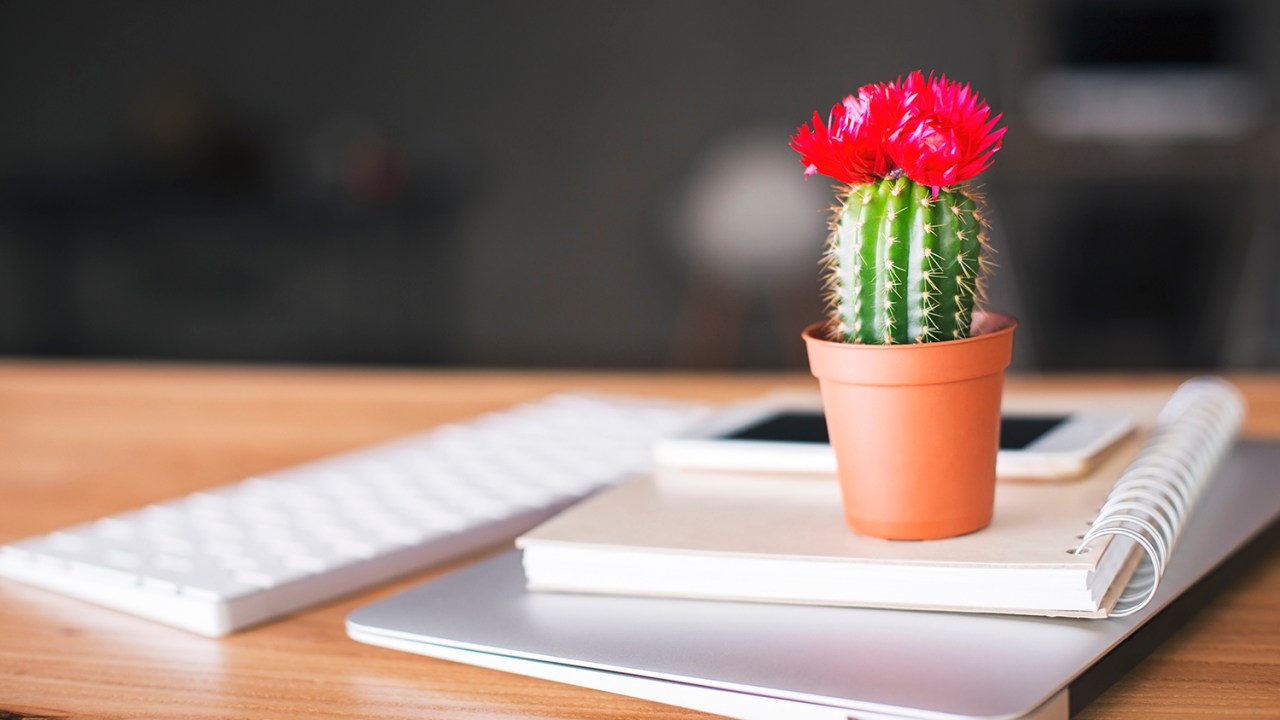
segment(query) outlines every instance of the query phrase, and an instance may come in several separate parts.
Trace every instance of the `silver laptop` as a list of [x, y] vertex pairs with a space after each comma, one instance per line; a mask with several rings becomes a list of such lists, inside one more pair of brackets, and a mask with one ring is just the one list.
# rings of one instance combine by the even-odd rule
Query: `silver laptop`
[[526, 592], [518, 554], [510, 552], [353, 612], [347, 621], [348, 635], [369, 644], [649, 699], [732, 717], [879, 720], [913, 718], [1066, 718], [1080, 710], [1211, 599], [1215, 591], [1262, 553], [1273, 551], [1280, 533], [1280, 443], [1240, 443], [1188, 521], [1155, 600], [1141, 612], [1123, 619], [1077, 620], [578, 595]]

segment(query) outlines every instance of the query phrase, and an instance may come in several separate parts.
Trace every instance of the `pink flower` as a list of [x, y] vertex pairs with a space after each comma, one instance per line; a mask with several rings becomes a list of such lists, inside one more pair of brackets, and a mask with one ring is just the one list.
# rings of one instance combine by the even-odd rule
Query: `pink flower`
[[1002, 115], [990, 116], [990, 109], [967, 84], [948, 82], [944, 76], [924, 78], [918, 70], [909, 76], [903, 86], [907, 108], [898, 127], [888, 136], [887, 151], [895, 163], [911, 179], [923, 185], [938, 187], [967, 181], [990, 166], [993, 154], [999, 150], [1007, 128], [994, 129]]
[[791, 139], [791, 147], [799, 152], [806, 167], [806, 177], [818, 172], [840, 181], [853, 184], [867, 183], [892, 171], [894, 164], [888, 154], [885, 142], [889, 133], [897, 129], [902, 112], [903, 93], [896, 83], [863, 86], [857, 96], [850, 95], [832, 108], [826, 126], [815, 111], [811, 127], [803, 124]]
[[811, 127], [804, 123], [791, 139], [791, 147], [800, 153], [806, 176], [818, 172], [849, 184], [871, 183], [898, 170], [916, 182], [936, 188], [966, 181], [991, 165], [991, 157], [1000, 147], [1006, 128], [994, 129], [1001, 116], [990, 117], [990, 108], [966, 85], [947, 81], [944, 76], [926, 78], [917, 70], [903, 80], [866, 86], [832, 108], [826, 125], [815, 111]]

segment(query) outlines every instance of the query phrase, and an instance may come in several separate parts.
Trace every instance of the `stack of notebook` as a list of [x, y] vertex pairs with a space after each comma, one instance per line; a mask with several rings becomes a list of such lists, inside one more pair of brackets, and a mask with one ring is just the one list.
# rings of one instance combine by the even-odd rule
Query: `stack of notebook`
[[[979, 532], [941, 541], [896, 543], [857, 535], [844, 526], [838, 487], [832, 478], [819, 476], [663, 471], [633, 479], [581, 503], [518, 539], [529, 587], [534, 590], [914, 609], [968, 611], [1099, 618], [1130, 611], [1149, 594], [1155, 568], [1163, 565], [1209, 471], [1229, 447], [1244, 412], [1239, 398], [1227, 384], [1205, 379], [1184, 386], [1167, 404], [1133, 396], [1123, 403], [1140, 429], [1083, 479], [1056, 483], [1001, 483], [993, 523]], [[1147, 545], [1154, 553], [1129, 600], [1122, 600]], [[1155, 538], [1132, 531], [1156, 527]]]
[[[1186, 614], [1170, 608], [1202, 605], [1226, 572], [1249, 556], [1240, 550], [1266, 541], [1280, 516], [1280, 488], [1273, 479], [1280, 446], [1250, 442], [1230, 449], [1243, 410], [1235, 393], [1222, 383], [1201, 381], [1161, 400], [1134, 396], [1105, 401], [1132, 413], [1141, 430], [1080, 482], [1052, 485], [1000, 484], [994, 524], [979, 533], [944, 541], [905, 543], [860, 538], [844, 528], [835, 483], [807, 477], [659, 473], [634, 479], [578, 505], [519, 539], [524, 562], [509, 554], [361, 610], [348, 619], [348, 634], [363, 642], [746, 718], [1063, 717], [1079, 709], [1168, 634]], [[902, 612], [902, 608], [964, 612]]]

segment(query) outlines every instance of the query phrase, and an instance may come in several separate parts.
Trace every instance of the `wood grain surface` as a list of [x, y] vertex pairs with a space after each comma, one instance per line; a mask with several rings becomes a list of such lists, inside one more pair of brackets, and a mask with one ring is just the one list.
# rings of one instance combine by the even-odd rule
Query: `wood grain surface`
[[[812, 389], [813, 380], [801, 375], [625, 374], [320, 369], [0, 361], [0, 544], [451, 421], [559, 391], [583, 389], [723, 401], [783, 388]], [[705, 718], [710, 716], [654, 703], [369, 647], [346, 639], [342, 620], [351, 610], [440, 573], [447, 567], [336, 601], [227, 638], [208, 639], [14, 583], [0, 580], [0, 718], [377, 718]], [[1083, 718], [1205, 718], [1280, 717], [1280, 553], [1273, 552], [1087, 709]], [[1010, 378], [1010, 391], [1171, 389], [1181, 377], [1165, 376]], [[1251, 401], [1246, 435], [1280, 439], [1280, 375], [1232, 376]]]

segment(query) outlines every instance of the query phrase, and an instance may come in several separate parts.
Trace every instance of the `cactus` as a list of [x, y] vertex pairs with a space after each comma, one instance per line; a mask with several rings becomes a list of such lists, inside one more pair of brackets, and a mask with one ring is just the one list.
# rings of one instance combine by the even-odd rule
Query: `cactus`
[[835, 339], [850, 343], [893, 344], [959, 339], [968, 337], [974, 306], [981, 296], [987, 260], [983, 250], [986, 242], [977, 198], [963, 188], [940, 190], [935, 198], [930, 188], [901, 175], [866, 184], [848, 186], [842, 205], [837, 207], [825, 262], [828, 297]]
[[826, 286], [831, 312], [832, 339], [851, 343], [894, 344], [953, 340], [969, 337], [975, 304], [980, 301], [988, 262], [980, 198], [962, 184], [989, 166], [992, 154], [999, 150], [1005, 129], [995, 127], [1000, 118], [966, 86], [931, 76], [926, 80], [918, 70], [903, 81], [866, 86], [833, 107], [826, 125], [815, 112], [811, 127], [802, 125], [790, 144], [802, 155], [806, 177], [820, 171], [844, 183], [834, 214], [826, 258]]

